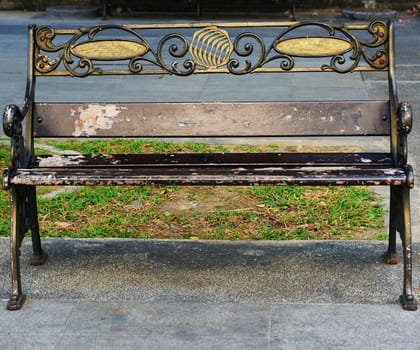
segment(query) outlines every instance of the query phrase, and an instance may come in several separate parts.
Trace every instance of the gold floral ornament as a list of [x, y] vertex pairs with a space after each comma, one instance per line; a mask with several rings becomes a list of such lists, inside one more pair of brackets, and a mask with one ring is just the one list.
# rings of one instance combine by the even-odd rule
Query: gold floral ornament
[[202, 66], [208, 69], [220, 67], [228, 63], [233, 49], [233, 45], [226, 30], [221, 29], [216, 26], [209, 26], [200, 30], [199, 30], [194, 33], [189, 47], [189, 51], [193, 59], [195, 64]]
[[59, 62], [57, 59], [52, 59], [47, 55], [39, 55], [36, 57], [35, 64], [36, 68], [39, 72], [46, 73], [53, 71], [57, 66]]
[[380, 21], [377, 21], [370, 24], [368, 30], [372, 35], [372, 39], [368, 42], [363, 44], [368, 48], [377, 48], [383, 46], [383, 48], [376, 51], [373, 55], [366, 52], [362, 52], [367, 62], [372, 66], [378, 69], [387, 67], [389, 63], [388, 55], [389, 56], [388, 48], [386, 44], [388, 40], [388, 30], [386, 24]]
[[52, 28], [48, 27], [42, 27], [37, 31], [35, 39], [37, 44], [37, 50], [35, 60], [35, 66], [38, 71], [43, 73], [47, 73], [52, 71], [57, 68], [58, 64], [59, 64], [62, 57], [53, 59], [46, 55], [39, 52], [40, 49], [46, 52], [55, 52], [57, 51], [56, 47], [52, 43], [52, 39], [56, 36], [55, 32]]

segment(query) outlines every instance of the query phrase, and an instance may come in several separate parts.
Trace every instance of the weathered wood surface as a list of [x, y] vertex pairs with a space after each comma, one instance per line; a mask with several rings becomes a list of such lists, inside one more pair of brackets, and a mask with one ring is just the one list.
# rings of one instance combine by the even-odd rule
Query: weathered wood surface
[[231, 154], [186, 154], [106, 155], [90, 156], [80, 155], [36, 157], [33, 169], [20, 169], [14, 172], [11, 183], [17, 185], [122, 185], [167, 184], [202, 185], [250, 185], [255, 184], [292, 185], [400, 185], [406, 181], [406, 175], [403, 169], [394, 169], [388, 153], [340, 154], [329, 153], [325, 154], [313, 153], [305, 154], [245, 153]]
[[381, 135], [390, 135], [390, 114], [388, 101], [326, 101], [324, 102], [260, 102], [226, 103], [111, 103], [104, 104], [96, 103], [65, 104], [61, 103], [36, 103], [34, 109], [34, 137], [201, 137], [224, 136], [318, 136]]
[[105, 168], [56, 168], [18, 169], [11, 180], [12, 185], [44, 185], [48, 186], [83, 185], [139, 185], [154, 184], [177, 185], [319, 185], [400, 185], [406, 182], [406, 173], [400, 169], [382, 167], [365, 168], [349, 167], [298, 167], [292, 168], [270, 167], [179, 167], [166, 167], [163, 172], [162, 167]]
[[179, 153], [175, 154], [116, 154], [110, 155], [106, 154], [98, 155], [67, 155], [39, 156], [35, 157], [32, 168], [73, 168], [82, 167], [86, 168], [93, 167], [160, 167], [168, 166], [172, 167], [205, 166], [221, 167], [226, 166], [271, 167], [296, 167], [297, 165], [306, 166], [330, 166], [385, 167], [392, 167], [392, 161], [389, 153], [203, 153]]

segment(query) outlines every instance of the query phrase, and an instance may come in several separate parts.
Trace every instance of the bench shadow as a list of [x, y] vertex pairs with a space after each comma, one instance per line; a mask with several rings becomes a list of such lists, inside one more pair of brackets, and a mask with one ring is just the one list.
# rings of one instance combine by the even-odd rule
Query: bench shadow
[[[43, 244], [50, 257], [44, 266], [37, 267], [29, 266], [31, 251], [30, 244], [25, 243], [22, 250], [22, 275], [24, 288], [30, 297], [107, 300], [139, 300], [147, 302], [170, 301], [262, 303], [397, 303], [402, 286], [401, 276], [402, 264], [392, 266], [382, 263], [382, 255], [386, 249], [386, 242], [361, 241], [304, 241], [270, 242], [240, 241], [231, 242], [219, 241], [175, 241], [120, 239], [72, 239], [46, 238]], [[2, 289], [8, 295], [7, 283]], [[414, 263], [419, 265], [419, 259], [415, 256]]]

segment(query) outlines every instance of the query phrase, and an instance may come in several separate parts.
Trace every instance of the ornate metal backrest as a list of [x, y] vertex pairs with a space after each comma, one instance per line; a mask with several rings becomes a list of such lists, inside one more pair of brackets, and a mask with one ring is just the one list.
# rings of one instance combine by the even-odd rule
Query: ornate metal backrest
[[[239, 75], [255, 73], [325, 72], [348, 73], [362, 71], [384, 71], [388, 73], [388, 86], [389, 98], [384, 101], [371, 101], [362, 108], [358, 101], [341, 101], [339, 109], [346, 103], [356, 107], [357, 116], [351, 116], [357, 132], [348, 129], [338, 130], [341, 135], [358, 135], [360, 115], [373, 120], [365, 134], [390, 136], [392, 156], [395, 164], [406, 164], [407, 152], [407, 134], [412, 124], [412, 110], [408, 104], [398, 104], [396, 89], [392, 23], [374, 21], [369, 24], [351, 24], [335, 26], [323, 23], [311, 22], [202, 23], [182, 24], [107, 25], [76, 29], [58, 29], [29, 26], [29, 67], [25, 102], [20, 112], [15, 108], [8, 108], [3, 121], [5, 133], [16, 139], [12, 142], [23, 145], [28, 159], [33, 153], [34, 123], [43, 124], [44, 115], [35, 116], [34, 111], [42, 109], [42, 114], [46, 113], [46, 117], [54, 117], [59, 104], [49, 106], [34, 102], [35, 90], [35, 77], [48, 76], [70, 76], [81, 77], [107, 75], [129, 75], [168, 74], [182, 76], [195, 74], [228, 73]], [[323, 135], [325, 130], [319, 123], [310, 121], [309, 126], [318, 128], [309, 130], [309, 135]], [[86, 134], [69, 127], [65, 134], [80, 135]], [[25, 143], [21, 134], [23, 120], [26, 122]], [[279, 102], [275, 108], [290, 108], [290, 104]], [[74, 117], [74, 109], [68, 104], [70, 117]], [[326, 134], [335, 135], [335, 128], [329, 128]], [[219, 135], [224, 129], [218, 129], [211, 135]], [[274, 134], [288, 135], [288, 129]], [[249, 121], [243, 120], [243, 125], [248, 129]], [[251, 108], [261, 108], [257, 101]], [[307, 108], [312, 108], [311, 103], [302, 103]], [[138, 104], [137, 109], [144, 110], [144, 105]], [[231, 130], [231, 135], [239, 135], [237, 131]], [[374, 113], [368, 108], [375, 104]], [[102, 117], [102, 108], [96, 108]], [[140, 136], [144, 134], [129, 134], [128, 136]], [[335, 106], [333, 101], [325, 106]], [[76, 109], [84, 110], [85, 106], [80, 106]], [[195, 109], [192, 102], [188, 108]], [[104, 117], [115, 117], [113, 113]], [[72, 125], [80, 123], [78, 118]], [[266, 103], [265, 108], [270, 109], [270, 105]], [[174, 130], [170, 125], [166, 130]], [[260, 119], [257, 112], [255, 119]], [[47, 113], [49, 107], [52, 113]]]
[[[391, 150], [395, 163], [399, 164], [406, 149], [398, 132], [400, 123], [397, 114], [398, 101], [396, 91], [392, 23], [374, 21], [369, 24], [349, 24], [336, 26], [323, 23], [308, 22], [202, 23], [180, 24], [105, 25], [78, 29], [58, 29], [29, 26], [29, 71], [25, 103], [22, 112], [27, 121], [26, 138], [31, 144], [34, 134], [33, 123], [43, 123], [32, 112], [43, 107], [42, 103], [34, 104], [35, 77], [70, 76], [78, 77], [116, 75], [137, 75], [164, 74], [180, 76], [219, 73], [238, 75], [257, 73], [327, 72], [344, 73], [367, 71], [388, 72], [388, 101], [377, 101], [380, 111], [374, 115], [389, 126], [373, 130], [374, 134], [391, 135]], [[27, 154], [33, 154], [33, 145], [26, 144]], [[371, 112], [365, 110], [366, 118], [371, 119]]]
[[107, 25], [69, 30], [53, 29], [49, 27], [37, 27], [34, 34], [33, 67], [35, 76], [64, 75], [83, 77], [91, 75], [134, 74], [171, 74], [183, 76], [205, 73], [221, 73], [244, 74], [260, 72], [329, 71], [344, 73], [355, 71], [388, 70], [390, 63], [389, 36], [389, 26], [380, 20], [367, 25], [355, 25], [333, 26], [321, 23], [310, 22], [228, 23], [209, 23], [160, 25]]

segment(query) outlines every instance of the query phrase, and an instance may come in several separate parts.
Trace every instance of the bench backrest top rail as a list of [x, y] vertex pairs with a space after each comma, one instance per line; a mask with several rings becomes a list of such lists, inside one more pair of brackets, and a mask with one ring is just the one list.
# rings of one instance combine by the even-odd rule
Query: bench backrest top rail
[[262, 72], [276, 72], [281, 73], [294, 72], [329, 71], [341, 73], [356, 71], [389, 71], [392, 52], [389, 48], [390, 30], [388, 23], [377, 21], [364, 25], [347, 24], [334, 26], [315, 22], [284, 22], [209, 23], [140, 25], [103, 25], [94, 27], [74, 29], [54, 29], [50, 27], [32, 27], [32, 66], [34, 76], [75, 76], [127, 74], [143, 75], [148, 74], [170, 74], [184, 76], [193, 74], [212, 73], [221, 73], [244, 74]]

